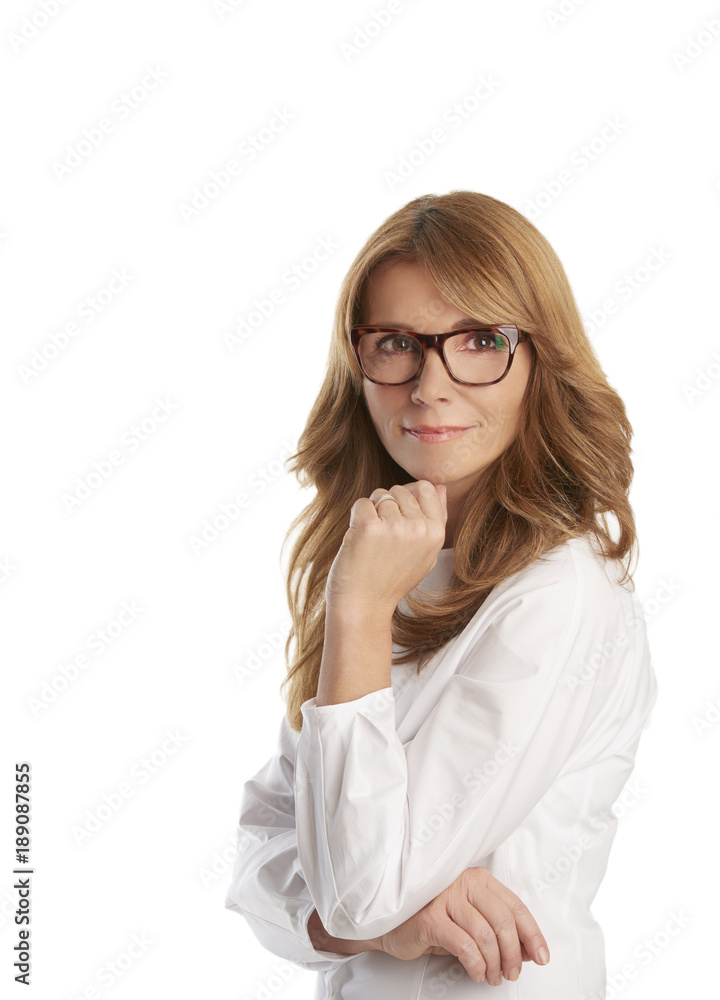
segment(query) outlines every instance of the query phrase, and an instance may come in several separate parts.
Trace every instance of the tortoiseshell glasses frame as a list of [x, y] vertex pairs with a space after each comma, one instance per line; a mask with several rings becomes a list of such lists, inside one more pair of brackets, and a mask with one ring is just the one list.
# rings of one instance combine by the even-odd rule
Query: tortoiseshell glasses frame
[[[401, 328], [369, 325], [355, 325], [350, 329], [351, 341], [356, 358], [363, 374], [368, 380], [380, 385], [404, 385], [418, 378], [424, 367], [428, 349], [433, 347], [438, 349], [445, 368], [451, 379], [461, 384], [474, 386], [496, 384], [506, 377], [511, 368], [517, 344], [529, 339], [529, 333], [521, 330], [514, 324], [503, 324], [494, 326], [472, 326], [436, 334], [421, 334]], [[470, 332], [495, 335], [499, 332], [509, 343], [507, 365], [505, 370], [498, 378], [483, 382], [470, 382], [457, 378], [450, 369], [445, 353], [445, 342], [452, 337], [466, 334]], [[363, 365], [360, 353], [360, 341], [365, 334], [381, 332], [400, 334], [405, 337], [413, 338], [419, 343], [421, 350], [420, 358], [417, 369], [412, 376], [400, 382], [383, 382], [369, 375]]]

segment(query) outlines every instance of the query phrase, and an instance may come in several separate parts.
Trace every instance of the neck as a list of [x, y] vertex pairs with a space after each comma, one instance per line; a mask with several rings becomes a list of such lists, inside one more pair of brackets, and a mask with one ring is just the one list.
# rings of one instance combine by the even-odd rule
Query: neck
[[467, 494], [477, 480], [477, 475], [456, 482], [446, 483], [447, 507], [446, 535], [443, 548], [454, 548], [456, 534], [459, 529], [459, 515], [461, 506]]

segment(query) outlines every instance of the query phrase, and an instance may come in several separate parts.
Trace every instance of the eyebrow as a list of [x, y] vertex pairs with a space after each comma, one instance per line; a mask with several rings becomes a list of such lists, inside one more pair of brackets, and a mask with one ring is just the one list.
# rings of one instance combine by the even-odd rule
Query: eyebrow
[[[417, 332], [411, 325], [402, 323], [385, 321], [381, 320], [366, 324], [367, 326], [390, 327], [406, 330], [410, 332]], [[449, 328], [453, 330], [462, 328], [470, 324], [477, 326], [482, 326], [483, 324], [475, 318], [469, 317], [464, 317], [459, 320]]]

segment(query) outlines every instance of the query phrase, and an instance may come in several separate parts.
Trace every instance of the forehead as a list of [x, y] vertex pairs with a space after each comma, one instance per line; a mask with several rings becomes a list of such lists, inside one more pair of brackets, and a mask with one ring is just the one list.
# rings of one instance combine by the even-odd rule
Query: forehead
[[448, 301], [431, 282], [419, 264], [403, 261], [389, 261], [375, 269], [365, 283], [361, 297], [362, 323], [374, 325], [391, 325], [422, 332], [422, 326], [442, 324], [448, 329], [458, 323], [476, 322], [475, 319]]

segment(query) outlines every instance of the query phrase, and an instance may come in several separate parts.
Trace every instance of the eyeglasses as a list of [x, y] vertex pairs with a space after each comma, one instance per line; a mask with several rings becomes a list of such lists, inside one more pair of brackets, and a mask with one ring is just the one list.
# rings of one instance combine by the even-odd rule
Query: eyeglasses
[[372, 382], [382, 385], [399, 385], [408, 383], [418, 377], [423, 369], [428, 350], [432, 347], [438, 349], [447, 372], [454, 381], [467, 385], [490, 385], [501, 381], [509, 372], [518, 343], [529, 339], [529, 335], [512, 323], [489, 327], [477, 327], [437, 334], [420, 334], [398, 328], [361, 325], [351, 327], [351, 343], [363, 374]]

